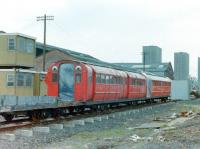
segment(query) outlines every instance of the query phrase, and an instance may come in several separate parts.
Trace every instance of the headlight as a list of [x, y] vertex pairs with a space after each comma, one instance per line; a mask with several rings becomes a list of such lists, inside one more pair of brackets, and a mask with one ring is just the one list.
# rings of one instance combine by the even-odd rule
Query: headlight
[[57, 72], [58, 71], [58, 67], [57, 66], [53, 66], [52, 69], [53, 72]]
[[81, 66], [76, 66], [76, 68], [75, 68], [77, 73], [80, 73], [81, 71]]

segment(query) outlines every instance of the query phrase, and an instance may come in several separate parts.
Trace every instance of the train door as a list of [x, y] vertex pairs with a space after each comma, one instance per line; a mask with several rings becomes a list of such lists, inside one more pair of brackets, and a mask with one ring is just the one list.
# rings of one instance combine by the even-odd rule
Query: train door
[[74, 99], [74, 64], [61, 64], [59, 71], [59, 98], [60, 96], [62, 100], [73, 101]]
[[147, 96], [148, 98], [152, 97], [152, 86], [153, 88], [152, 84], [152, 80], [147, 78], [146, 84], [147, 82], [146, 86], [147, 84]]
[[88, 89], [87, 87], [88, 99], [91, 100], [92, 100], [93, 92], [93, 79], [92, 72], [93, 74], [92, 69], [93, 68], [88, 67], [87, 70], [88, 68], [88, 81], [87, 79], [88, 83]]

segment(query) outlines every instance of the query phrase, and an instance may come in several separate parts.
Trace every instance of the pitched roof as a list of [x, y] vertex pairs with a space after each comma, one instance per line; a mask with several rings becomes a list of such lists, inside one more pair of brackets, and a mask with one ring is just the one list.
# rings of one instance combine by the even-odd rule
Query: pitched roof
[[[155, 72], [162, 72], [167, 70], [169, 66], [169, 64], [171, 68], [171, 63], [169, 62], [167, 63], [156, 64], [150, 65], [145, 65], [145, 69], [146, 71]], [[128, 67], [133, 69], [142, 70], [143, 70], [144, 66], [142, 63], [113, 63], [116, 65]]]
[[[71, 56], [84, 62], [85, 63], [93, 64], [96, 65], [104, 67], [114, 68], [115, 69], [127, 71], [136, 72], [136, 70], [132, 68], [124, 66], [116, 65], [115, 64], [102, 61], [87, 54], [76, 52], [71, 50], [58, 47], [50, 45], [47, 45], [46, 48], [47, 51], [57, 50], [62, 52], [67, 55]], [[36, 51], [41, 50], [43, 50], [44, 47], [42, 43], [36, 42]]]

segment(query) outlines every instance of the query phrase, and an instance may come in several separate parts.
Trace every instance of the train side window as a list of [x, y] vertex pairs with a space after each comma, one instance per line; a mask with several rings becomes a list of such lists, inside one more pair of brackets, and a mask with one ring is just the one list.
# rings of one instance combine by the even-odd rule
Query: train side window
[[138, 80], [137, 82], [137, 86], [141, 86], [141, 80]]
[[116, 77], [116, 84], [119, 84], [119, 77]]
[[101, 79], [100, 74], [96, 74], [96, 82], [97, 84], [101, 83]]
[[113, 84], [113, 76], [110, 76], [110, 84]]
[[88, 84], [91, 84], [92, 82], [92, 70], [88, 70]]
[[113, 78], [113, 83], [116, 84], [117, 84], [117, 77], [115, 75]]
[[132, 85], [137, 86], [137, 79], [133, 79], [132, 81]]
[[105, 75], [103, 74], [101, 74], [101, 83], [104, 84], [105, 84]]
[[106, 74], [106, 84], [109, 84], [110, 83], [109, 78], [108, 74], [107, 76]]
[[121, 77], [120, 78], [120, 84], [123, 84], [123, 81]]
[[136, 84], [135, 83], [135, 81], [132, 77], [131, 84], [132, 85]]

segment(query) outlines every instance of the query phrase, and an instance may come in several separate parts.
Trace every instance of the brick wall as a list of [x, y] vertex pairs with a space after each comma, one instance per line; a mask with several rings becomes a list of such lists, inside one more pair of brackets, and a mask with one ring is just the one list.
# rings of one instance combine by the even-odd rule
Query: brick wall
[[[77, 59], [62, 52], [58, 50], [55, 50], [51, 51], [47, 53], [46, 54], [46, 62], [45, 69], [46, 71], [48, 67], [54, 62], [61, 60], [77, 60]], [[35, 70], [37, 71], [41, 71], [43, 70], [42, 66], [43, 68], [43, 57], [42, 55], [36, 58], [35, 66]]]

